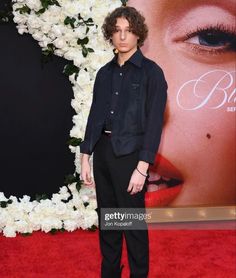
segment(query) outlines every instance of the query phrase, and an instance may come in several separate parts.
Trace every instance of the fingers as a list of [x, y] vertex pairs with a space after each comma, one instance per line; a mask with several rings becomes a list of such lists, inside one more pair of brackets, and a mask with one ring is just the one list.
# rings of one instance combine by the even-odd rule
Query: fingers
[[127, 187], [127, 192], [130, 192], [133, 188], [133, 183], [130, 182], [128, 188]]
[[87, 173], [86, 178], [86, 184], [88, 185], [92, 185], [93, 183], [93, 181], [91, 177], [90, 173]]
[[130, 192], [131, 195], [135, 194], [141, 191], [142, 191], [144, 184], [145, 181], [143, 176], [142, 176], [134, 170], [134, 171], [130, 179], [129, 185], [127, 189], [127, 192]]
[[143, 187], [143, 185], [139, 184], [131, 183], [130, 181], [127, 191], [130, 192], [131, 195], [133, 195], [141, 191], [142, 191]]
[[82, 177], [81, 182], [82, 180], [83, 184], [88, 185], [92, 185], [93, 183], [93, 181], [91, 177], [90, 172], [85, 172], [87, 171], [81, 173], [81, 179]]
[[91, 168], [89, 163], [88, 160], [83, 160], [81, 164], [81, 181], [82, 181], [84, 185], [92, 185], [93, 183], [93, 181], [91, 177]]

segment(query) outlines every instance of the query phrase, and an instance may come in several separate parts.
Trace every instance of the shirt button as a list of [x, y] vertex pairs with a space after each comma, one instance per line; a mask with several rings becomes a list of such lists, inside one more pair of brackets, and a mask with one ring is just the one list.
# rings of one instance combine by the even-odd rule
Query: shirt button
[[122, 76], [122, 73], [120, 73], [120, 76]]
[[109, 112], [112, 114], [115, 112], [112, 110]]
[[114, 93], [117, 95], [120, 93], [116, 92]]

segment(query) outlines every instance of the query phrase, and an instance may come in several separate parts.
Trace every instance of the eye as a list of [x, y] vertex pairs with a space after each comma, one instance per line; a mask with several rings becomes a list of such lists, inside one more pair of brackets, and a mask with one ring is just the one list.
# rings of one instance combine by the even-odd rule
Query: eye
[[214, 26], [216, 27], [211, 26], [204, 28], [198, 28], [196, 31], [190, 32], [186, 35], [186, 39], [185, 42], [195, 45], [195, 47], [203, 48], [207, 51], [212, 51], [216, 52], [217, 51], [236, 51], [236, 35], [235, 31], [229, 29], [221, 25]]

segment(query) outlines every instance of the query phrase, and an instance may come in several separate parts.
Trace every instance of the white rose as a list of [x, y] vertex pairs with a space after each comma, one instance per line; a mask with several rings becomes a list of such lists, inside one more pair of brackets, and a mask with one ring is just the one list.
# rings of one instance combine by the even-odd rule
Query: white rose
[[65, 186], [61, 186], [63, 187], [60, 187], [59, 193], [61, 194], [68, 193], [68, 188]]
[[61, 197], [58, 193], [56, 194], [52, 194], [52, 198], [51, 199], [53, 203], [57, 203], [61, 202]]
[[19, 198], [20, 201], [25, 203], [30, 201], [31, 197], [27, 195], [23, 195], [23, 198]]
[[6, 226], [7, 222], [9, 222], [10, 219], [8, 218], [10, 217], [6, 209], [4, 208], [0, 208], [0, 229], [4, 228]]
[[64, 51], [61, 49], [56, 49], [54, 52], [54, 54], [60, 57], [63, 57], [64, 55]]
[[16, 230], [20, 233], [32, 233], [33, 230], [28, 224], [25, 220], [18, 220], [20, 221], [16, 221], [15, 224]]
[[69, 150], [70, 148], [71, 153], [75, 153], [76, 149], [76, 147], [69, 145]]
[[35, 31], [32, 35], [35, 40], [40, 41], [43, 36], [43, 33], [40, 31]]
[[45, 36], [44, 35], [41, 39], [41, 42], [40, 40], [39, 44], [42, 48], [46, 48], [47, 46], [47, 45], [51, 43], [51, 40]]
[[0, 192], [0, 201], [7, 201], [8, 200], [5, 196], [3, 192]]
[[26, 26], [22, 25], [18, 26], [17, 25], [18, 33], [22, 35], [22, 34], [27, 33], [28, 33], [28, 30]]
[[42, 219], [41, 227], [42, 231], [47, 232], [48, 232], [52, 229], [61, 229], [62, 227], [62, 222], [58, 219], [49, 218], [46, 218]]
[[17, 197], [11, 195], [11, 196], [8, 198], [14, 202], [12, 203], [17, 203], [18, 202]]
[[67, 207], [65, 203], [61, 202], [59, 204], [58, 202], [55, 208], [55, 211], [56, 215], [61, 215], [66, 214], [67, 210]]
[[39, 29], [42, 25], [42, 21], [36, 16], [34, 15], [29, 15], [29, 17], [27, 23], [28, 26], [35, 29]]
[[90, 83], [90, 76], [89, 72], [84, 70], [85, 69], [81, 69], [79, 73], [79, 75], [77, 79], [77, 83], [81, 86], [83, 86], [89, 83]]
[[25, 0], [25, 4], [32, 10], [38, 11], [42, 6], [40, 1], [38, 0]]
[[81, 9], [81, 3], [79, 3], [75, 1], [75, 2], [68, 1], [63, 4], [63, 11], [65, 15], [71, 17], [75, 16], [80, 13]]
[[72, 193], [77, 192], [76, 185], [76, 183], [71, 183], [73, 184], [69, 184], [68, 186], [70, 190]]
[[8, 227], [10, 226], [6, 227], [3, 229], [3, 232], [4, 236], [9, 237], [15, 237], [16, 236], [16, 232], [15, 227]]
[[52, 32], [58, 37], [62, 35], [63, 33], [63, 28], [59, 25], [53, 25], [51, 29], [51, 33]]
[[64, 222], [64, 226], [65, 230], [72, 232], [72, 231], [76, 230], [77, 226], [77, 222], [73, 220], [65, 220]]
[[48, 23], [43, 23], [45, 24], [41, 25], [41, 30], [44, 34], [48, 34], [52, 27], [52, 24]]
[[87, 229], [91, 227], [92, 225], [96, 225], [97, 227], [98, 223], [98, 219], [97, 212], [94, 210], [85, 210], [83, 218], [83, 224], [80, 226], [84, 229]]
[[82, 201], [84, 202], [88, 202], [89, 201], [89, 197], [86, 195], [82, 195], [84, 196], [81, 196]]

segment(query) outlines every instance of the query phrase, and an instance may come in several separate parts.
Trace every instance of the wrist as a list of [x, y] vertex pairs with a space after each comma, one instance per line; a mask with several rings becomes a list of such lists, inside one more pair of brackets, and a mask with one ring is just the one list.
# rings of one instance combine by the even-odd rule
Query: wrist
[[86, 162], [88, 163], [90, 158], [90, 155], [82, 153], [81, 154], [81, 163]]
[[136, 166], [136, 168], [137, 172], [141, 175], [146, 178], [148, 177], [148, 174], [146, 173], [141, 172]]
[[146, 174], [148, 170], [149, 166], [149, 163], [144, 161], [139, 161], [137, 165], [137, 167], [142, 173]]

